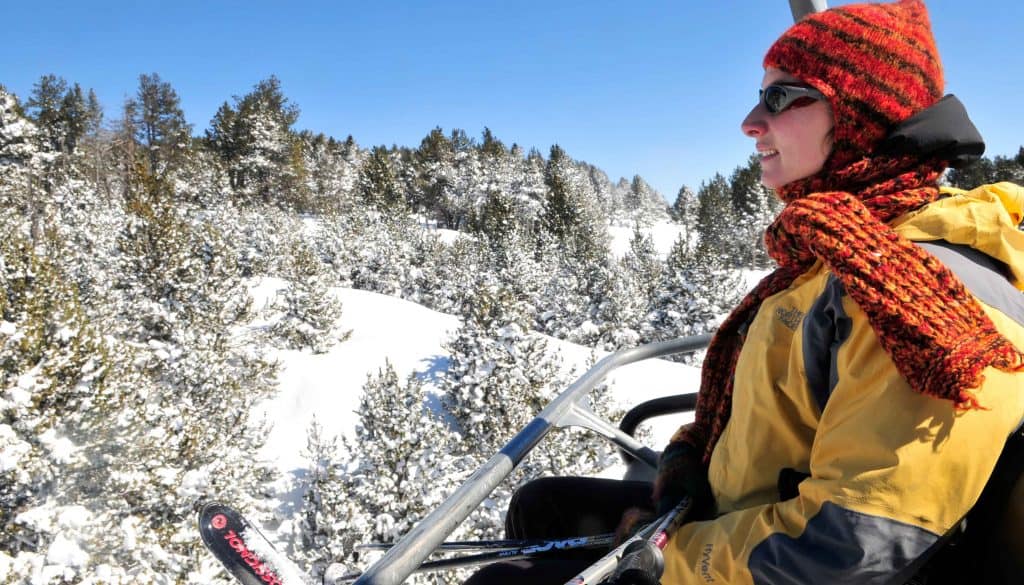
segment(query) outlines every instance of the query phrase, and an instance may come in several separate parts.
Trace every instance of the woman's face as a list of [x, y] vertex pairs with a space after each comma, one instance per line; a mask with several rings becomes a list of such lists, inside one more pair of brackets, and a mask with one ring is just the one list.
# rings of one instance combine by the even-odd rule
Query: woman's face
[[[770, 113], [760, 101], [743, 120], [741, 127], [743, 133], [756, 140], [756, 150], [762, 166], [761, 182], [769, 188], [776, 189], [794, 181], [808, 177], [821, 170], [832, 149], [833, 116], [827, 101], [803, 98], [790, 107], [776, 114]], [[785, 83], [804, 85], [800, 80], [778, 69], [770, 68], [765, 71], [762, 88], [775, 83]]]

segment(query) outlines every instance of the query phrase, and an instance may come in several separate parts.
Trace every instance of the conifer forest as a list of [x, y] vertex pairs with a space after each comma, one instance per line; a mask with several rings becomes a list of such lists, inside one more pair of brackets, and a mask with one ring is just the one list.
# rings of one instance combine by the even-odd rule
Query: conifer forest
[[[197, 505], [212, 497], [232, 502], [288, 536], [287, 553], [314, 576], [332, 561], [363, 567], [357, 543], [396, 540], [449, 494], [568, 382], [547, 342], [560, 339], [602, 352], [711, 331], [743, 294], [742, 272], [771, 269], [761, 235], [781, 205], [759, 182], [756, 156], [696, 187], [659, 194], [639, 176], [614, 179], [555, 145], [545, 152], [504, 143], [489, 130], [432, 129], [418, 145], [360, 145], [356, 139], [296, 130], [299, 110], [273, 76], [226, 100], [206, 126], [185, 119], [176, 90], [156, 73], [140, 75], [136, 93], [119, 107], [101, 106], [92, 91], [54, 75], [41, 76], [30, 95], [15, 96], [0, 86], [0, 537], [0, 584], [230, 584], [200, 544], [194, 527]], [[339, 326], [347, 309], [332, 292], [340, 287], [393, 296], [459, 319], [446, 344], [447, 366], [431, 383], [442, 390], [436, 401], [425, 393], [422, 376], [402, 377], [384, 360], [361, 388], [355, 429], [338, 438], [311, 424], [295, 502], [283, 512], [275, 486], [281, 471], [255, 457], [265, 441], [268, 421], [253, 415], [255, 406], [276, 393], [281, 366], [274, 351], [297, 350], [317, 356], [349, 341], [351, 331]], [[581, 435], [567, 433], [557, 449], [542, 445], [455, 537], [500, 538], [504, 506], [516, 482], [551, 473], [593, 474], [608, 466], [615, 451]], [[1002, 180], [1024, 183], [1024, 148], [1014, 155], [988, 158], [945, 179], [963, 187]], [[678, 235], [669, 251], [658, 252], [649, 233], [654, 225], [670, 225]], [[281, 284], [268, 304], [255, 303], [250, 289], [269, 278]], [[611, 246], [611, 229], [627, 229], [633, 236], [619, 254]], [[598, 394], [595, 409], [613, 420], [621, 406]], [[415, 576], [420, 583], [459, 582], [456, 573]]]

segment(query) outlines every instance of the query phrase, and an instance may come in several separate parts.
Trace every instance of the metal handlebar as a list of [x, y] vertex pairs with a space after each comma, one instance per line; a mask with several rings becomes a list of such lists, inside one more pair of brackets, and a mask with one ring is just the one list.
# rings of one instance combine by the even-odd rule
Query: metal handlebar
[[[649, 344], [613, 353], [602, 359], [551, 402], [495, 455], [482, 466], [455, 492], [417, 525], [391, 550], [363, 573], [354, 585], [396, 585], [404, 581], [511, 472], [553, 427], [576, 424], [597, 430], [624, 448], [631, 447], [623, 443], [622, 432], [606, 423], [600, 423], [586, 414], [590, 411], [579, 404], [612, 370], [634, 362], [673, 354], [697, 351], [710, 343], [711, 335], [708, 334]], [[636, 456], [644, 460], [649, 459], [650, 454], [637, 452]]]

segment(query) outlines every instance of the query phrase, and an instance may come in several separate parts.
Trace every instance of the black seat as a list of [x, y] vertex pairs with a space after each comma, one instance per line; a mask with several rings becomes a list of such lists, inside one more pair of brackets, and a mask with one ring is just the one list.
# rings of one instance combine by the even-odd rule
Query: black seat
[[[633, 437], [637, 429], [644, 421], [655, 417], [694, 411], [696, 404], [697, 393], [690, 393], [657, 398], [643, 402], [631, 408], [620, 421], [619, 429]], [[620, 449], [620, 455], [627, 466], [623, 479], [633, 481], [654, 481], [656, 471]]]
[[991, 477], [977, 503], [964, 520], [962, 531], [951, 539], [950, 544], [937, 553], [934, 560], [928, 563], [923, 573], [928, 577], [926, 585], [991, 584], [995, 585], [1024, 584], [1024, 430], [1019, 429], [1009, 439]]

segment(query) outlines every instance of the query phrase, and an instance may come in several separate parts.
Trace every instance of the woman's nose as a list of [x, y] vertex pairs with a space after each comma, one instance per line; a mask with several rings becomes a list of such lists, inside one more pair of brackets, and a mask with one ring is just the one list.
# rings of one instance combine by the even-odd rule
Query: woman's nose
[[757, 138], [763, 135], [767, 128], [763, 117], [759, 111], [761, 107], [755, 106], [744, 119], [741, 124], [741, 131], [747, 136], [753, 138]]

